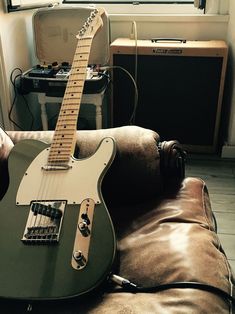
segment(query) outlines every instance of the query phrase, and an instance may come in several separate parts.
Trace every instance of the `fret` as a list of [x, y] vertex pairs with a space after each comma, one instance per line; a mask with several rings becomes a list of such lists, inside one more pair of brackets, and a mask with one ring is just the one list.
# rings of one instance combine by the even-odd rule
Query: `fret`
[[73, 79], [80, 80], [78, 79], [82, 80], [86, 77], [86, 73], [78, 73], [77, 69], [76, 71], [71, 71], [69, 77], [72, 76], [70, 77], [74, 77], [71, 79]]
[[90, 51], [90, 47], [89, 47], [91, 43], [91, 40], [90, 42], [84, 43], [79, 42], [80, 46], [79, 44], [75, 52], [74, 56], [75, 58], [77, 54], [81, 51], [82, 51], [83, 48], [86, 49], [87, 53], [88, 52]]
[[77, 81], [71, 78], [71, 80], [68, 87], [67, 92], [69, 92], [70, 88], [80, 89], [84, 88], [82, 87], [84, 86], [82, 81]]
[[[86, 67], [86, 64], [85, 60], [81, 60], [79, 57], [79, 59], [75, 59], [73, 60], [73, 64], [71, 65], [71, 69], [72, 71], [75, 70], [80, 73], [85, 73], [87, 65]], [[77, 68], [79, 65], [79, 69]]]
[[66, 98], [65, 97], [67, 96], [72, 97], [76, 96], [80, 96], [83, 94], [79, 91], [70, 91], [72, 90], [69, 91], [67, 90], [64, 95], [65, 100]]
[[74, 62], [72, 66], [75, 66], [76, 64], [80, 66], [78, 67], [82, 67], [83, 69], [83, 67], [86, 68], [87, 68], [87, 63], [83, 60], [74, 60]]
[[50, 158], [52, 158], [58, 156], [60, 158], [66, 157], [70, 157], [71, 153], [70, 149], [67, 148], [66, 150], [62, 149], [58, 149], [52, 148], [51, 151]]
[[77, 120], [77, 116], [76, 114], [73, 114], [69, 115], [65, 115], [58, 118], [57, 121], [59, 123], [69, 123], [71, 121]]
[[[76, 109], [76, 111], [72, 110], [73, 111], [69, 110], [66, 110], [68, 111], [63, 110], [63, 112], [58, 119], [58, 121], [63, 120], [67, 119], [65, 120], [67, 121], [71, 120], [72, 117], [77, 117], [77, 113], [78, 113]], [[65, 118], [68, 117], [68, 119]]]
[[[73, 114], [75, 113], [65, 113], [61, 115], [61, 120], [63, 120], [67, 121], [72, 120], [70, 118], [74, 116], [78, 116]], [[61, 121], [59, 119], [59, 117], [57, 121]], [[68, 116], [68, 120], [67, 118]]]
[[84, 81], [84, 78], [86, 78], [86, 73], [84, 73], [81, 75], [80, 73], [76, 73], [70, 72], [69, 78], [70, 77], [71, 77], [71, 81], [69, 83], [73, 82], [73, 80], [80, 81]]
[[85, 81], [92, 40], [100, 25], [90, 25], [98, 21], [93, 21], [94, 17], [92, 14], [92, 18], [88, 19], [77, 36], [78, 40], [77, 47], [75, 51], [70, 73], [64, 95], [53, 138], [49, 153], [48, 160], [49, 166], [53, 163], [68, 163], [71, 155], [73, 153], [76, 141], [75, 142], [75, 137], [77, 129], [77, 122], [82, 96], [84, 84]]
[[82, 95], [82, 92], [78, 91], [68, 90], [64, 93], [64, 99], [62, 100], [65, 100], [69, 97], [73, 99], [73, 98], [75, 94], [77, 98], [79, 95], [81, 99]]
[[54, 136], [55, 140], [57, 138], [62, 139], [60, 138], [65, 139], [69, 139], [71, 138], [68, 136], [72, 136], [75, 134], [67, 132], [66, 134], [66, 131], [69, 131], [67, 130], [62, 130], [65, 131], [65, 132], [60, 131], [62, 132], [60, 133], [62, 134], [58, 133]]
[[[60, 124], [59, 128], [64, 130], [73, 131], [73, 128], [65, 127], [65, 128], [61, 125]], [[75, 127], [77, 125], [75, 124], [73, 125], [71, 125]]]
[[78, 109], [76, 105], [75, 107], [74, 104], [70, 103], [66, 103], [68, 104], [64, 104], [64, 106], [62, 110], [61, 115], [62, 116], [66, 114], [75, 114], [73, 113], [77, 114], [78, 113]]
[[74, 72], [70, 72], [69, 78], [70, 77], [71, 77], [71, 81], [69, 83], [73, 81], [73, 80], [80, 81], [78, 80], [83, 81], [86, 77], [86, 73], [85, 73], [81, 75], [80, 73]]
[[[73, 64], [71, 67], [72, 71], [74, 68], [77, 72], [81, 73], [85, 73], [86, 71], [86, 62], [85, 64], [84, 60], [75, 60], [74, 59]], [[79, 66], [79, 69], [75, 68], [78, 66]]]
[[72, 86], [68, 86], [68, 92], [66, 92], [66, 94], [73, 93], [78, 93], [77, 89], [78, 91], [78, 87], [73, 85]]
[[[67, 123], [67, 120], [66, 123], [61, 121], [61, 123], [59, 120], [58, 125], [58, 126], [63, 128], [63, 129], [67, 128], [65, 129], [70, 129], [70, 127], [75, 127], [77, 123], [76, 124], [76, 120], [75, 123]], [[71, 129], [72, 131], [72, 128]]]
[[69, 100], [67, 101], [74, 100], [80, 100], [82, 97], [83, 96], [79, 94], [79, 95], [74, 96], [74, 93], [72, 96], [71, 93], [69, 94], [67, 94], [64, 99], [65, 101]]
[[[74, 134], [67, 134], [71, 136], [66, 137], [64, 135], [63, 137], [61, 136], [56, 136], [54, 139], [56, 144], [57, 141], [57, 143], [61, 141], [62, 139], [64, 143], [65, 139], [66, 140], [70, 142], [72, 142], [70, 141], [74, 139], [73, 138]], [[52, 147], [52, 144], [51, 145]]]
[[[64, 147], [65, 146], [62, 147], [58, 145], [59, 146], [54, 146], [53, 149], [55, 151], [61, 150], [65, 150], [70, 152], [70, 148], [71, 146], [70, 145], [72, 144], [70, 144], [68, 145]], [[52, 157], [52, 154], [51, 155]]]
[[56, 157], [52, 158], [49, 157], [48, 159], [49, 165], [53, 166], [53, 165], [57, 164], [58, 165], [63, 164], [67, 164], [69, 161], [69, 157], [64, 158], [60, 158]]
[[76, 60], [81, 60], [79, 58], [84, 55], [88, 55], [90, 53], [87, 51], [81, 51], [83, 50], [80, 51], [75, 54], [75, 58], [80, 57]]
[[76, 93], [71, 92], [67, 93], [69, 92], [66, 92], [64, 98], [64, 100], [68, 100], [73, 99], [71, 100], [76, 99], [81, 99], [82, 96], [81, 93], [75, 92]]
[[52, 158], [58, 155], [59, 155], [60, 158], [66, 157], [69, 153], [70, 156], [70, 152], [71, 153], [69, 149], [63, 150], [64, 149], [59, 150], [55, 150], [54, 148], [54, 152], [52, 148], [52, 150], [53, 151], [50, 156], [51, 158], [52, 156]]
[[63, 111], [60, 116], [69, 115], [76, 114], [77, 116], [78, 110], [76, 107], [72, 107], [68, 104], [64, 106]]
[[65, 163], [66, 164], [69, 160], [69, 158], [59, 159], [58, 157], [56, 158], [48, 158], [49, 164], [49, 166], [51, 162], [51, 165], [59, 164], [58, 165]]
[[69, 115], [68, 117], [68, 115], [60, 117], [59, 117], [57, 121], [59, 122], [57, 123], [68, 123], [75, 120], [74, 118], [78, 119], [77, 118], [77, 115], [73, 114], [74, 115]]
[[74, 134], [74, 133], [67, 129], [68, 130], [64, 129], [63, 130], [59, 130], [56, 132], [55, 137], [59, 137], [62, 138], [60, 137], [64, 138], [66, 136], [73, 136]]
[[[83, 56], [84, 55], [79, 54], [80, 59], [76, 60], [79, 62], [86, 61], [88, 59]], [[84, 58], [83, 59], [83, 57], [84, 57]]]
[[63, 127], [63, 123], [59, 125], [61, 126], [59, 127], [72, 131], [75, 126], [76, 128], [77, 123], [67, 125], [65, 128]]
[[73, 96], [78, 96], [82, 94], [80, 91], [70, 91], [72, 90], [69, 91], [67, 90], [64, 95], [65, 95], [64, 99], [66, 96], [75, 97]]

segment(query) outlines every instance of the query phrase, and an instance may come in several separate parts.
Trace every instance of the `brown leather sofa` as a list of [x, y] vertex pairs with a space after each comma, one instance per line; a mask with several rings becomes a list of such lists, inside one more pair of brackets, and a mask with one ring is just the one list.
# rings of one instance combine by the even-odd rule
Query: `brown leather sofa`
[[[158, 134], [153, 131], [133, 126], [93, 131], [77, 131], [77, 145], [80, 158], [85, 158], [94, 152], [100, 140], [105, 136], [113, 136], [117, 144], [117, 153], [113, 163], [103, 181], [103, 195], [112, 218], [118, 241], [118, 259], [114, 268], [114, 273], [121, 276], [138, 285], [139, 290], [129, 291], [130, 286], [118, 287], [112, 282], [108, 282], [103, 286], [89, 295], [82, 298], [65, 302], [33, 303], [33, 313], [79, 314], [88, 313], [108, 314], [112, 313], [125, 314], [149, 314], [153, 313], [162, 314], [200, 314], [204, 313], [213, 314], [233, 313], [234, 277], [227, 259], [216, 233], [216, 227], [205, 182], [198, 178], [184, 178], [184, 154], [177, 141], [161, 142]], [[1, 129], [0, 138], [0, 191], [2, 198], [7, 188], [7, 157], [14, 144], [24, 139], [35, 139], [51, 143], [53, 131], [27, 132], [10, 132], [4, 133]], [[26, 313], [27, 303], [0, 302], [1, 313]]]

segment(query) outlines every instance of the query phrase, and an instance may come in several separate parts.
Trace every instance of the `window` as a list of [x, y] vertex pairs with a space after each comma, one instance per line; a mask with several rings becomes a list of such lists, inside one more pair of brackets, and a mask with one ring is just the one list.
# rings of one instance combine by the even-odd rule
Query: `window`
[[[63, 0], [63, 3], [96, 3], [94, 2], [101, 3], [131, 3], [135, 4], [140, 3], [149, 3], [168, 4], [193, 4], [194, 2], [193, 0], [189, 1], [183, 0], [174, 1], [170, 0], [164, 0], [166, 1], [160, 0]], [[202, 0], [204, 1], [206, 0]]]
[[[205, 13], [212, 14], [227, 14], [228, 8], [228, 4], [229, 0], [169, 0], [5, 0], [8, 12], [27, 9], [50, 6], [55, 3], [65, 5], [93, 5], [91, 4], [104, 6], [110, 14], [114, 13], [121, 14], [136, 14], [134, 13], [141, 14], [184, 14], [201, 14]], [[195, 7], [194, 4], [198, 5], [199, 4], [203, 5], [206, 4], [206, 10], [201, 10]]]
[[136, 14], [180, 14], [184, 13], [189, 14], [203, 14], [203, 10], [199, 10], [194, 7], [194, 1], [178, 0], [173, 1], [167, 0], [164, 1], [160, 0], [63, 0], [62, 3], [65, 4], [76, 5], [74, 4], [81, 5], [88, 5], [94, 4], [102, 6], [106, 9], [109, 14], [131, 14], [129, 15]]
[[[110, 14], [114, 13], [121, 14], [133, 14], [137, 13], [144, 14], [146, 13], [151, 14], [201, 14], [205, 13], [212, 14], [228, 14], [228, 4], [229, 0], [194, 0], [189, 1], [183, 0], [122, 0], [63, 0], [62, 3], [65, 4], [71, 4], [86, 5], [97, 4], [104, 6]], [[206, 6], [205, 10], [201, 10], [196, 7], [200, 6], [204, 7], [202, 5]]]

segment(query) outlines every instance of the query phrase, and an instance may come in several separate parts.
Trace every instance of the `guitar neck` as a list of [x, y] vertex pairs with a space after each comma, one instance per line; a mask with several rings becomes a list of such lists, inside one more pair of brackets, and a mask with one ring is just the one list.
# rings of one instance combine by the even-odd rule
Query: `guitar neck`
[[76, 141], [76, 137], [77, 123], [81, 102], [85, 79], [86, 79], [86, 75], [92, 40], [92, 37], [84, 37], [79, 39], [72, 64], [71, 69], [70, 75], [68, 80], [64, 96], [59, 115], [57, 122], [53, 139], [50, 149], [48, 160], [48, 164], [67, 164], [69, 160], [71, 155], [74, 151]]

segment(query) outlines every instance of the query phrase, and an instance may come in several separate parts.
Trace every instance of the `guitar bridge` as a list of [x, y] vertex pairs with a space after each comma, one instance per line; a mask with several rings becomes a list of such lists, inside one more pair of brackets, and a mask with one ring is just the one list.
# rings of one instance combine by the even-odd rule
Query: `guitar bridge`
[[30, 209], [26, 225], [22, 239], [23, 243], [33, 244], [39, 243], [41, 244], [56, 243], [59, 241], [59, 237], [66, 203], [65, 201], [36, 201], [31, 203]]

